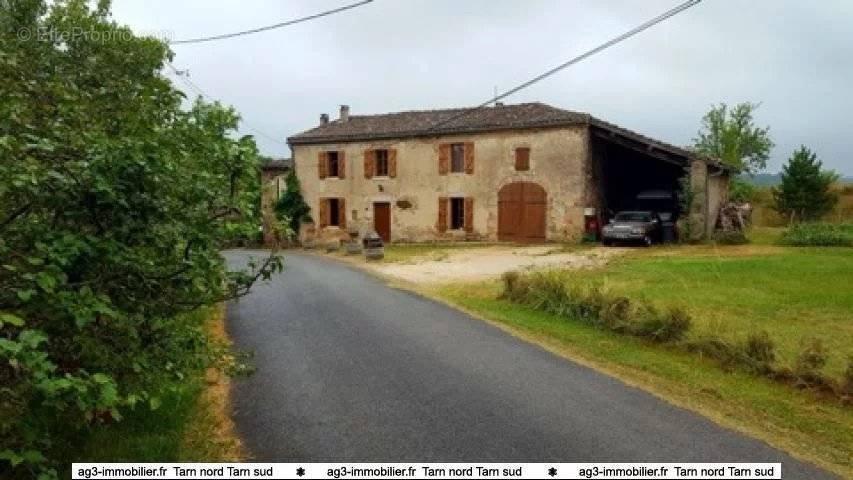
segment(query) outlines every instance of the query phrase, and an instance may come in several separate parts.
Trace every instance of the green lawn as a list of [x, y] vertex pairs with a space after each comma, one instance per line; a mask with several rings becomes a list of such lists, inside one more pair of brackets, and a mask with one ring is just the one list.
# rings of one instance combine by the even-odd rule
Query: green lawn
[[[661, 305], [678, 305], [688, 309], [695, 319], [688, 337], [694, 338], [709, 334], [735, 339], [757, 329], [765, 329], [776, 342], [781, 364], [791, 363], [803, 340], [813, 337], [823, 340], [831, 356], [826, 372], [838, 378], [847, 355], [853, 352], [853, 248], [794, 248], [759, 245], [727, 247], [699, 246], [638, 249], [604, 268], [567, 273], [569, 281], [601, 283], [611, 290], [636, 298], [643, 297]], [[455, 304], [520, 336], [561, 354], [605, 371], [686, 408], [693, 409], [726, 426], [748, 433], [804, 459], [809, 459], [848, 478], [853, 477], [853, 408], [762, 378], [736, 372], [725, 372], [717, 364], [675, 347], [655, 345], [540, 312], [496, 298], [502, 289], [498, 280], [466, 285], [445, 285], [425, 293]], [[761, 232], [769, 241], [774, 233]]]
[[847, 355], [853, 355], [853, 251], [849, 248], [784, 248], [778, 253], [749, 256], [677, 256], [629, 258], [601, 269], [573, 274], [578, 282], [596, 282], [610, 290], [636, 298], [646, 298], [658, 304], [684, 307], [692, 314], [694, 322], [689, 333], [690, 338], [714, 335], [733, 340], [744, 338], [750, 332], [766, 330], [776, 343], [780, 364], [790, 364], [801, 349], [803, 341], [813, 337], [821, 340], [831, 354], [826, 372], [838, 377], [845, 367]]

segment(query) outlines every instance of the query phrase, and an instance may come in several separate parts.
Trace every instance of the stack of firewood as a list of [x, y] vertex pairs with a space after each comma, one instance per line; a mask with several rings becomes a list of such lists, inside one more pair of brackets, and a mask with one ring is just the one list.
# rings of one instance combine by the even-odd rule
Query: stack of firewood
[[752, 206], [748, 203], [738, 204], [740, 203], [727, 202], [720, 208], [716, 225], [717, 231], [730, 232], [736, 232], [743, 231], [749, 225], [752, 211]]

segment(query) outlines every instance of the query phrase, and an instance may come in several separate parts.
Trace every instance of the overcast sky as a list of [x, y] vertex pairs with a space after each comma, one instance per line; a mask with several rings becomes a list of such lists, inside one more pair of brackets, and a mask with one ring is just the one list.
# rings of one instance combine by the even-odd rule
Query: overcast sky
[[[352, 115], [475, 105], [488, 99], [495, 89], [506, 90], [673, 7], [679, 0], [377, 0], [365, 6], [294, 26], [216, 42], [174, 46], [176, 68], [189, 70], [190, 79], [212, 96], [236, 107], [248, 124], [277, 139], [278, 143], [256, 134], [262, 153], [277, 157], [290, 156], [284, 138], [315, 126], [324, 112], [336, 119], [340, 104], [350, 104]], [[627, 41], [506, 99], [506, 103], [537, 101], [586, 113], [674, 144], [691, 145], [703, 115], [713, 103], [762, 102], [755, 119], [760, 126], [769, 125], [775, 145], [768, 171], [776, 173], [795, 147], [804, 144], [816, 151], [826, 167], [853, 176], [850, 148], [853, 129], [853, 1], [751, 0], [707, 0]], [[224, 1], [114, 0], [114, 18], [138, 32], [179, 39], [243, 30], [308, 15], [357, 1], [353, 0]]]

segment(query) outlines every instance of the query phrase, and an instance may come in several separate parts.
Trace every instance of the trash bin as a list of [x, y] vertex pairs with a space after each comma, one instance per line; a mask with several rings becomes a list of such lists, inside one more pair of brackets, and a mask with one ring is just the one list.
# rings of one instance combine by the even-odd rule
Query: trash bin
[[367, 259], [371, 260], [382, 259], [384, 256], [384, 245], [381, 237], [375, 232], [371, 232], [364, 237], [362, 241], [364, 254]]
[[658, 214], [661, 220], [661, 239], [662, 243], [672, 243], [676, 242], [676, 222], [674, 221], [674, 217], [670, 211]]

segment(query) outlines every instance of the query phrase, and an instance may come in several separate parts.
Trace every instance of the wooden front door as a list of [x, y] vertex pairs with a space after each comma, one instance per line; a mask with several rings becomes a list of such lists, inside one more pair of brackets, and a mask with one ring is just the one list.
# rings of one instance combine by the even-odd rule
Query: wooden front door
[[374, 229], [386, 244], [390, 242], [390, 203], [386, 202], [377, 202], [373, 204]]
[[508, 184], [501, 188], [498, 195], [498, 239], [502, 241], [510, 241], [528, 243], [545, 241], [547, 198], [544, 188], [537, 184], [529, 182], [517, 182]]

